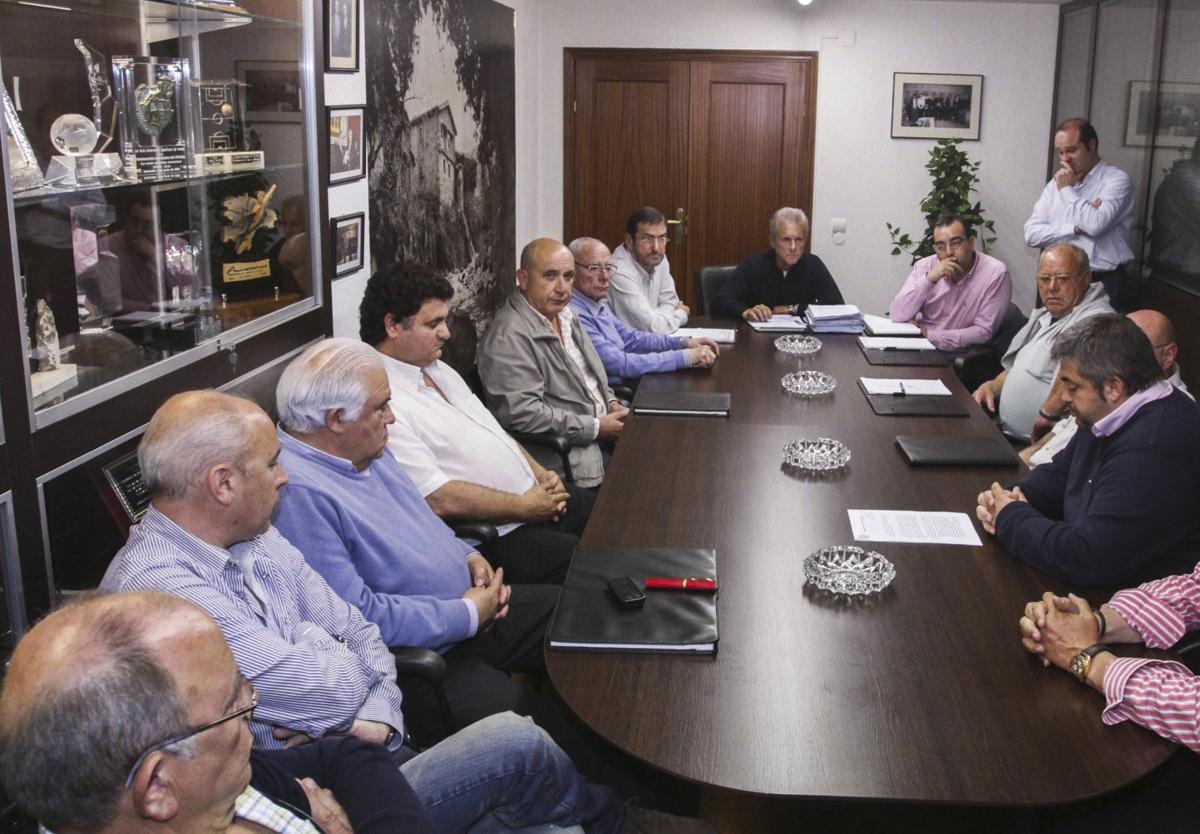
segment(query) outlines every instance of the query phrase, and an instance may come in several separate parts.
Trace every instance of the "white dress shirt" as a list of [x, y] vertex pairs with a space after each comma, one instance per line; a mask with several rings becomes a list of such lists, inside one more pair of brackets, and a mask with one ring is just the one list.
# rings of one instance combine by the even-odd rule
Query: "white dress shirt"
[[1134, 194], [1130, 177], [1123, 171], [1100, 160], [1080, 184], [1059, 189], [1052, 178], [1045, 187], [1024, 227], [1025, 239], [1029, 246], [1043, 248], [1055, 242], [1074, 243], [1087, 253], [1093, 271], [1111, 271], [1134, 258], [1129, 242], [1133, 219]]
[[628, 248], [622, 244], [613, 251], [611, 261], [613, 269], [608, 300], [611, 309], [616, 316], [634, 329], [661, 334], [672, 333], [688, 321], [687, 313], [676, 307], [680, 302], [666, 256], [652, 272], [647, 272], [635, 258]]

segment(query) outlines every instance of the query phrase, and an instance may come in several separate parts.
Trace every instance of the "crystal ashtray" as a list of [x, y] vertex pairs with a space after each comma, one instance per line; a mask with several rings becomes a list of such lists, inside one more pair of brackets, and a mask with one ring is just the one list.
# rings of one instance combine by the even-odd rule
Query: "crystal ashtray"
[[785, 392], [801, 396], [812, 397], [830, 394], [836, 387], [836, 380], [826, 372], [806, 370], [786, 374], [781, 381]]
[[784, 335], [777, 338], [774, 343], [776, 349], [782, 352], [795, 355], [811, 355], [816, 353], [822, 348], [822, 342], [813, 336], [803, 335]]
[[829, 471], [841, 468], [847, 465], [851, 456], [849, 448], [838, 440], [827, 438], [801, 439], [787, 444], [784, 448], [784, 463], [790, 467], [817, 472]]
[[886, 588], [895, 577], [895, 566], [879, 553], [852, 546], [835, 546], [818, 550], [807, 557], [802, 565], [807, 581], [822, 589], [836, 594], [859, 595], [879, 592]]

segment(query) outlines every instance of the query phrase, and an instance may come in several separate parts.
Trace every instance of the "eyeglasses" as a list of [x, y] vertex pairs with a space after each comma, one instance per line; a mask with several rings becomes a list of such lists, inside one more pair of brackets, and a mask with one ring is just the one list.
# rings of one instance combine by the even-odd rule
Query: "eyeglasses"
[[610, 264], [586, 264], [576, 261], [576, 265], [586, 272], [593, 276], [597, 276], [602, 272], [610, 274], [614, 271], [614, 267]]
[[947, 241], [935, 243], [933, 247], [936, 252], [944, 252], [950, 250], [956, 250], [966, 244], [967, 238], [961, 237], [953, 237]]
[[1039, 274], [1036, 279], [1039, 286], [1046, 287], [1053, 285], [1066, 285], [1080, 278], [1078, 275], [1068, 275], [1064, 274], [1056, 275], [1047, 275]]
[[646, 234], [640, 234], [636, 237], [638, 242], [644, 244], [659, 244], [664, 246], [668, 243], [669, 239], [668, 235], [663, 235], [657, 236]]
[[259, 702], [259, 695], [250, 684], [251, 700], [249, 705], [241, 707], [213, 721], [191, 728], [184, 732], [152, 744], [141, 753], [134, 762], [129, 771], [124, 783], [124, 789], [129, 790], [138, 771], [148, 756], [157, 751], [169, 747], [215, 727], [243, 716], [248, 720], [253, 717], [253, 712]]

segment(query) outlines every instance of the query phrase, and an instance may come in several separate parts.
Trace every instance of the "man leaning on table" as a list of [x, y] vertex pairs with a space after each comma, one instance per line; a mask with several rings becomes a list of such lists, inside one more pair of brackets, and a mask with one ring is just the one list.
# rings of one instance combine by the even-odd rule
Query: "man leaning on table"
[[719, 346], [709, 338], [688, 338], [642, 331], [627, 325], [613, 314], [607, 301], [612, 271], [610, 249], [596, 238], [584, 237], [570, 242], [569, 247], [575, 260], [576, 275], [570, 303], [590, 338], [603, 363], [611, 385], [634, 383], [645, 373], [672, 371], [690, 367], [711, 367], [719, 354]]
[[665, 251], [668, 240], [668, 228], [665, 216], [654, 207], [644, 207], [634, 212], [627, 220], [624, 242], [612, 254], [613, 269], [610, 304], [617, 317], [635, 329], [662, 334], [670, 333], [687, 323], [690, 310], [679, 298]]
[[890, 317], [897, 322], [913, 322], [919, 326], [923, 334], [938, 350], [953, 351], [989, 341], [999, 328], [1011, 300], [1011, 282], [1006, 266], [996, 258], [975, 250], [975, 234], [962, 217], [952, 214], [941, 214], [933, 226], [934, 254], [916, 262], [902, 289], [890, 305]]
[[801, 209], [785, 207], [776, 211], [769, 220], [770, 248], [744, 258], [708, 305], [714, 315], [751, 321], [766, 321], [775, 313], [801, 313], [810, 304], [843, 304], [843, 298], [833, 278], [819, 257], [807, 251], [810, 229], [808, 217]]
[[1159, 578], [1189, 568], [1200, 558], [1200, 407], [1164, 379], [1148, 338], [1133, 322], [1115, 313], [1087, 318], [1064, 331], [1054, 343], [1051, 359], [1059, 364], [1064, 400], [1082, 426], [1066, 449], [1050, 462], [1030, 472], [1010, 491], [997, 484], [979, 495], [976, 515], [1012, 556], [1058, 579], [1086, 586], [1100, 586]]
[[1087, 317], [1112, 311], [1102, 285], [1091, 283], [1089, 261], [1085, 252], [1074, 244], [1060, 243], [1046, 247], [1039, 260], [1037, 282], [1044, 308], [1034, 311], [1026, 325], [1016, 334], [1001, 362], [1004, 369], [997, 377], [982, 384], [973, 394], [975, 401], [991, 411], [998, 411], [998, 425], [1006, 435], [1024, 443], [1029, 442], [1039, 407], [1049, 394], [1057, 369], [1057, 361], [1051, 358], [1051, 349], [1055, 339], [1064, 329]]

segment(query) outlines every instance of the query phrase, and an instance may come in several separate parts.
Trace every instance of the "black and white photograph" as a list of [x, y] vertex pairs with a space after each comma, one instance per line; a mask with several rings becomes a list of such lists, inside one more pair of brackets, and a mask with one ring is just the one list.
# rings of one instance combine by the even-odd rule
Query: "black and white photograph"
[[325, 71], [355, 73], [359, 68], [359, 0], [325, 0], [325, 40], [326, 44], [325, 57]]
[[983, 75], [924, 74], [918, 73], [894, 73], [893, 106], [891, 137], [896, 138], [926, 138], [933, 139], [952, 138], [979, 140], [980, 120]]
[[[1157, 99], [1157, 117], [1155, 121], [1153, 145], [1157, 147], [1191, 148], [1200, 136], [1200, 84], [1188, 83], [1163, 83], [1159, 85]], [[1130, 85], [1130, 91], [1125, 146], [1150, 146], [1151, 117], [1155, 107], [1154, 85], [1147, 81], [1132, 81]]]
[[439, 267], [455, 289], [448, 323], [453, 334], [442, 358], [461, 370], [473, 364], [477, 341], [513, 283], [515, 203], [514, 33], [512, 8], [491, 0], [416, 0], [410, 3], [367, 3], [364, 8], [366, 63], [392, 66], [395, 72], [370, 74], [367, 80], [369, 173], [371, 212], [369, 256], [373, 270], [398, 260], [413, 260]]
[[365, 217], [363, 212], [331, 219], [331, 226], [334, 254], [334, 277], [339, 278], [357, 271], [364, 265], [364, 229]]
[[235, 62], [237, 79], [246, 85], [243, 90], [247, 120], [265, 122], [301, 122], [301, 83], [300, 68], [298, 62], [280, 61], [239, 61]]
[[329, 184], [346, 183], [366, 176], [365, 159], [363, 151], [364, 131], [364, 106], [351, 106], [327, 107], [329, 138]]

